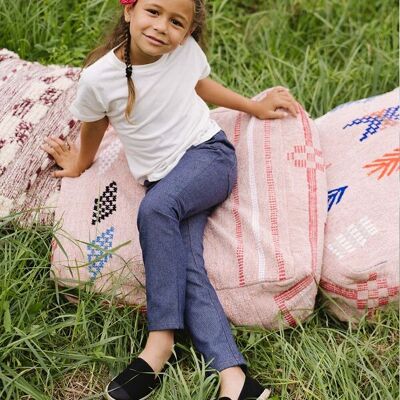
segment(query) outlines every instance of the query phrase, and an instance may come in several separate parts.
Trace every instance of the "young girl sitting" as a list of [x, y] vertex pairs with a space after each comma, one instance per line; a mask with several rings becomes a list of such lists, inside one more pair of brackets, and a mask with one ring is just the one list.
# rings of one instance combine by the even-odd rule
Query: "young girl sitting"
[[62, 169], [54, 173], [55, 177], [77, 177], [91, 165], [109, 122], [119, 135], [133, 176], [146, 187], [146, 194], [140, 206], [137, 221], [146, 277], [147, 313], [149, 334], [145, 348], [133, 362], [107, 386], [106, 393], [109, 400], [138, 400], [147, 397], [160, 382], [159, 374], [172, 354], [175, 330], [188, 328], [195, 346], [211, 366], [220, 372], [220, 400], [267, 399], [270, 391], [247, 375], [246, 362], [235, 344], [228, 321], [208, 277], [204, 266], [202, 241], [207, 218], [214, 207], [224, 201], [230, 193], [237, 177], [235, 149], [217, 123], [212, 120], [206, 102], [252, 114], [261, 119], [286, 117], [287, 113], [281, 108], [296, 116], [296, 102], [287, 89], [280, 87], [274, 89], [261, 101], [253, 101], [229, 90], [209, 78], [210, 68], [205, 55], [199, 45], [205, 22], [205, 0], [119, 0], [124, 5], [122, 15], [107, 44], [95, 50], [89, 55], [80, 79], [76, 98], [70, 109], [74, 116], [82, 121], [80, 149], [69, 141], [65, 142], [55, 137], [47, 138], [42, 149], [50, 154]]

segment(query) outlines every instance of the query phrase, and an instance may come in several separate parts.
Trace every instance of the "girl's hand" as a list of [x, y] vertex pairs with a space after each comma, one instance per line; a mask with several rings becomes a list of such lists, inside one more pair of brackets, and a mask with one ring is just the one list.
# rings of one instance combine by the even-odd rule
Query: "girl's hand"
[[298, 108], [297, 103], [287, 88], [279, 86], [272, 89], [268, 92], [264, 98], [258, 101], [253, 101], [251, 112], [251, 114], [262, 120], [267, 119], [278, 119], [286, 117], [288, 113], [282, 110], [277, 110], [281, 108], [288, 110], [287, 111], [295, 118], [298, 112]]
[[54, 177], [76, 177], [80, 176], [83, 171], [79, 169], [78, 164], [78, 160], [79, 150], [77, 146], [69, 140], [69, 138], [65, 141], [57, 137], [52, 136], [44, 138], [45, 144], [41, 145], [40, 147], [54, 158], [56, 164], [63, 168], [62, 170], [53, 172], [52, 175]]

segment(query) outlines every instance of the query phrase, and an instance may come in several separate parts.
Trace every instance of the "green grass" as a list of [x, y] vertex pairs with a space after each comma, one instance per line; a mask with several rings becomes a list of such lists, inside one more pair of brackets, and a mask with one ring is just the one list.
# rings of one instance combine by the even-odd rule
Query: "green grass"
[[[252, 96], [267, 87], [275, 85], [286, 85], [314, 117], [322, 115], [338, 104], [389, 91], [398, 85], [398, 2], [394, 0], [257, 0], [209, 0], [209, 56], [214, 78], [245, 95]], [[102, 33], [112, 22], [119, 11], [116, 0], [45, 0], [15, 1], [0, 0], [0, 45], [17, 52], [24, 58], [45, 63], [59, 63], [80, 66], [85, 55], [97, 44]]]
[[[0, 248], [1, 259], [0, 280], [0, 399], [98, 399], [110, 376], [123, 368], [133, 353], [137, 354], [145, 343], [146, 328], [144, 316], [133, 309], [102, 306], [102, 296], [83, 293], [78, 307], [67, 302], [49, 279], [48, 266], [52, 228], [18, 228], [9, 222], [0, 226], [3, 235]], [[254, 375], [267, 385], [274, 386], [276, 393], [275, 399], [398, 399], [398, 381], [398, 314], [395, 310], [379, 314], [375, 322], [349, 326], [327, 317], [320, 304], [310, 320], [297, 328], [273, 332], [236, 326], [233, 331], [239, 346], [247, 360]], [[195, 354], [186, 334], [180, 333], [176, 350], [179, 361], [169, 368], [163, 386], [153, 398], [171, 400], [189, 399], [202, 400], [215, 398], [217, 387], [217, 375], [204, 373], [207, 369], [200, 356]]]
[[[286, 85], [313, 116], [320, 116], [339, 104], [389, 91], [398, 85], [398, 5], [396, 0], [240, 0], [209, 0], [209, 39], [208, 54], [215, 79], [246, 95], [251, 96], [271, 85]], [[132, 355], [139, 352], [146, 339], [145, 317], [136, 310], [102, 306], [102, 296], [83, 293], [79, 306], [68, 303], [50, 280], [49, 267], [51, 227], [22, 228], [15, 225], [17, 217], [0, 221], [0, 400], [100, 398], [102, 389], [112, 375], [122, 368]], [[349, 326], [328, 317], [320, 300], [315, 312], [309, 321], [294, 329], [275, 332], [239, 327], [233, 328], [236, 339], [253, 372], [264, 384], [275, 387], [275, 399], [370, 399], [389, 400], [399, 398], [398, 336], [399, 316], [395, 310], [380, 314], [375, 322]], [[115, 15], [117, 0], [13, 0], [0, 0], [0, 46], [18, 52], [22, 58], [48, 63], [79, 65]], [[194, 353], [187, 335], [181, 333], [176, 350], [179, 361], [169, 369], [163, 385], [153, 398], [171, 400], [188, 399], [205, 400], [217, 396], [217, 375], [204, 373], [207, 369], [199, 355]]]

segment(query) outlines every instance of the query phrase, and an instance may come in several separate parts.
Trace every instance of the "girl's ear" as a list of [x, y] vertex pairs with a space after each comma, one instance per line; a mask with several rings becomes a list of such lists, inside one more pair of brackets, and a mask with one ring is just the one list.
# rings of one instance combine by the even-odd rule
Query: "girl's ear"
[[129, 4], [124, 6], [124, 14], [125, 22], [130, 22], [131, 17], [131, 13], [133, 9], [133, 4]]

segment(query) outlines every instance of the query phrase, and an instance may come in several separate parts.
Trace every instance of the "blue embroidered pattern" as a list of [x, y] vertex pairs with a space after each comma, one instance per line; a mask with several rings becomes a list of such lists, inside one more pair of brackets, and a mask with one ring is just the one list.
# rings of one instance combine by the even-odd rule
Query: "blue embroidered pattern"
[[[104, 255], [106, 251], [111, 249], [113, 240], [114, 232], [114, 227], [110, 227], [104, 232], [103, 232], [92, 241], [87, 247], [89, 266], [89, 273], [92, 280], [95, 279], [112, 255], [108, 254]], [[105, 251], [100, 250], [104, 249]]]
[[396, 106], [394, 107], [390, 107], [377, 112], [372, 113], [363, 117], [354, 119], [351, 123], [344, 125], [343, 129], [356, 125], [363, 124], [369, 124], [365, 130], [359, 140], [361, 142], [365, 140], [370, 136], [385, 128], [389, 125], [393, 125], [395, 122], [400, 120], [400, 116], [399, 111], [400, 106]]
[[344, 186], [328, 191], [328, 213], [334, 204], [338, 204], [341, 200], [345, 191], [348, 187], [349, 186]]

